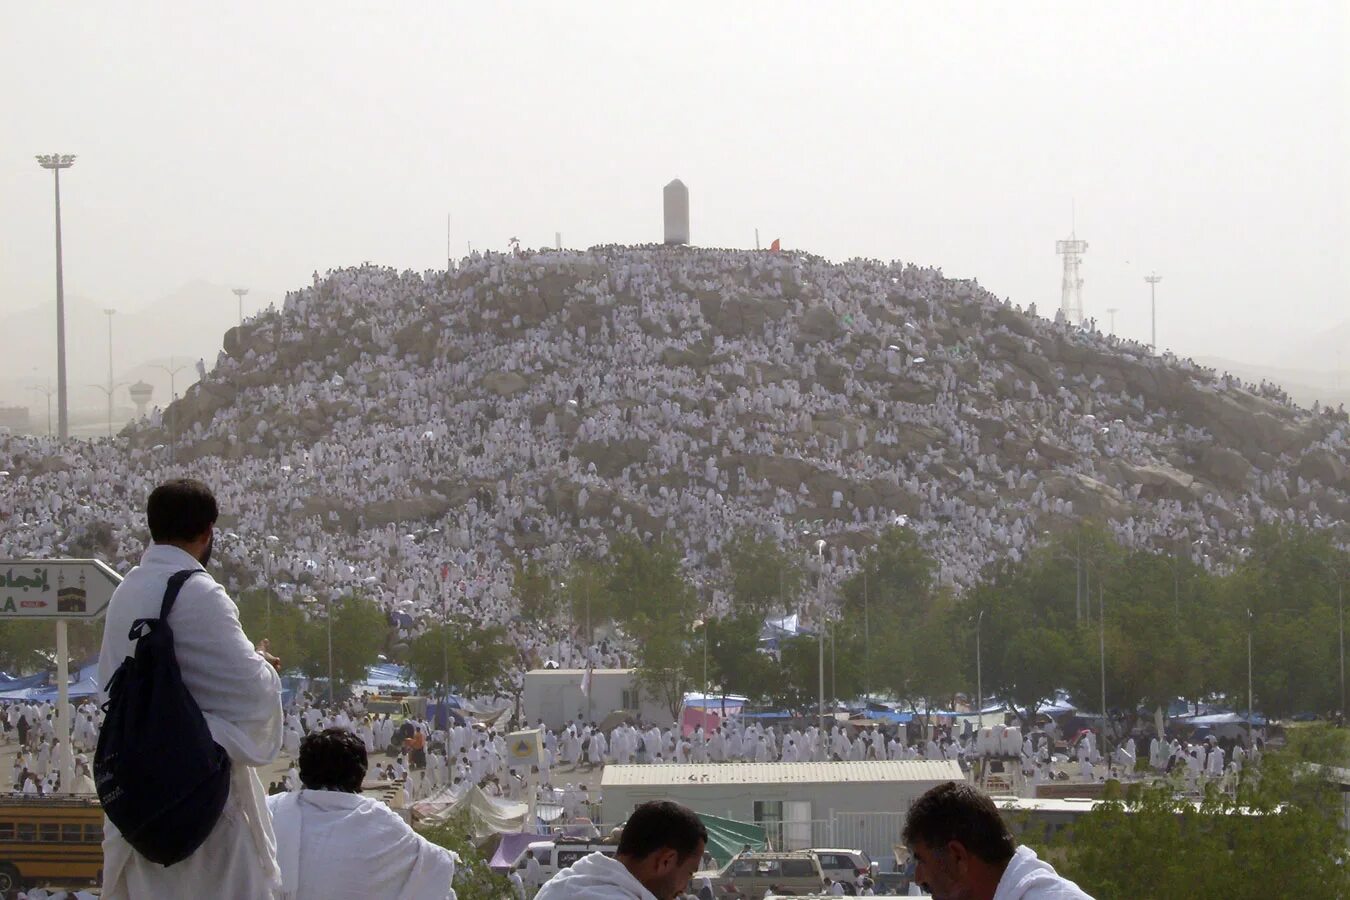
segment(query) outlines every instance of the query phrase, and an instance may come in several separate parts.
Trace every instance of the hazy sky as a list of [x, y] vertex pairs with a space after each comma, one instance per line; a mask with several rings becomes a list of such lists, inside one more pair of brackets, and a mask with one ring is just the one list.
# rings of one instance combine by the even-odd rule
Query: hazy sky
[[677, 175], [690, 186], [694, 243], [753, 248], [754, 233], [837, 259], [861, 255], [938, 265], [1021, 303], [1058, 304], [1061, 266], [1053, 242], [1068, 235], [1075, 204], [1078, 235], [1092, 245], [1084, 261], [1085, 307], [1105, 324], [1107, 307], [1118, 307], [1117, 331], [1148, 339], [1147, 270], [1160, 271], [1160, 343], [1193, 354], [1241, 355], [1254, 361], [1349, 318], [1350, 249], [1350, 5], [1343, 1], [1282, 3], [762, 3], [181, 3], [50, 4], [10, 1], [0, 6], [0, 316], [53, 296], [51, 177], [32, 160], [35, 153], [79, 153], [63, 182], [67, 291], [131, 311], [193, 279], [251, 286], [261, 302], [308, 282], [311, 271], [370, 261], [420, 269], [444, 266], [449, 213], [453, 250], [549, 244], [558, 230], [567, 246], [660, 240], [660, 187]]

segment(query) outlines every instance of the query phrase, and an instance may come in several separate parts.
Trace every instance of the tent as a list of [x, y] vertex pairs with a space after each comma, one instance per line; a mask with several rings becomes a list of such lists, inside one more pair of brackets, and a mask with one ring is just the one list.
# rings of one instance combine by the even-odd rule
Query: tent
[[528, 844], [545, 839], [538, 834], [515, 832], [500, 833], [500, 839], [497, 847], [489, 862], [489, 868], [496, 872], [504, 874], [509, 871], [514, 862], [528, 846]]
[[457, 795], [449, 787], [430, 798], [414, 803], [412, 807], [413, 816], [416, 821], [431, 824], [442, 824], [461, 815], [467, 815], [474, 839], [480, 840], [498, 832], [521, 832], [528, 812], [527, 804], [490, 797], [475, 785]]
[[756, 825], [723, 818], [698, 812], [698, 817], [703, 823], [708, 833], [708, 841], [705, 849], [717, 862], [719, 866], [724, 865], [749, 845], [752, 850], [762, 850], [767, 848], [767, 840], [764, 828]]

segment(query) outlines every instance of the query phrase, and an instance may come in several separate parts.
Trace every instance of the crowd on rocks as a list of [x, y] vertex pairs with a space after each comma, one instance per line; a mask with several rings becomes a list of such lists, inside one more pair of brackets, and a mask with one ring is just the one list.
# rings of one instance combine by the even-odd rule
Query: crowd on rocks
[[907, 523], [931, 546], [943, 584], [967, 587], [991, 561], [1024, 555], [1051, 531], [1081, 516], [1101, 516], [1126, 546], [1185, 554], [1216, 567], [1264, 521], [1326, 526], [1350, 518], [1350, 429], [1343, 411], [1298, 409], [1280, 394], [1127, 341], [1020, 310], [971, 281], [910, 264], [693, 248], [601, 247], [590, 250], [475, 254], [450, 272], [399, 272], [370, 265], [333, 271], [228, 334], [216, 365], [183, 398], [107, 440], [57, 442], [51, 438], [0, 436], [0, 558], [95, 554], [125, 572], [146, 547], [141, 511], [150, 487], [184, 473], [211, 484], [223, 510], [215, 553], [222, 581], [232, 590], [271, 589], [283, 603], [359, 592], [378, 601], [406, 639], [448, 614], [507, 626], [524, 667], [551, 657], [567, 664], [624, 665], [628, 649], [520, 619], [512, 568], [527, 558], [559, 571], [573, 558], [604, 556], [617, 533], [679, 543], [687, 576], [721, 608], [720, 550], [745, 529], [806, 555], [822, 539], [826, 585], [848, 576], [882, 528]]

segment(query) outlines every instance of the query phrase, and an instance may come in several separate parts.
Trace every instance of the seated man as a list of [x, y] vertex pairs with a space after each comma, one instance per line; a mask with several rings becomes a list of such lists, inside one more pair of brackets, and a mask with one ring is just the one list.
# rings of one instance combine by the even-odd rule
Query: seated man
[[690, 809], [670, 801], [650, 801], [637, 807], [623, 826], [615, 859], [596, 851], [556, 874], [536, 896], [536, 900], [672, 900], [685, 890], [702, 859], [708, 835], [701, 821]]
[[1052, 866], [1038, 859], [1031, 847], [1018, 847], [991, 798], [969, 783], [946, 782], [930, 789], [915, 802], [908, 814], [902, 838], [916, 861], [914, 880], [936, 899], [959, 898], [966, 900], [1092, 900], [1076, 884], [1058, 875]]
[[456, 856], [421, 837], [383, 802], [359, 794], [367, 768], [367, 754], [361, 738], [345, 728], [332, 728], [307, 735], [301, 743], [299, 758], [301, 790], [269, 796], [267, 803], [272, 813], [284, 900], [337, 900], [376, 897], [410, 897], [454, 900], [453, 882]]

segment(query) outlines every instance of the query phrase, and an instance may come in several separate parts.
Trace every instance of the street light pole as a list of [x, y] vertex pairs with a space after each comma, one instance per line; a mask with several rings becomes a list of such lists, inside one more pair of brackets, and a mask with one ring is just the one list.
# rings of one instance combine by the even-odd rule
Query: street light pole
[[984, 611], [980, 610], [977, 617], [976, 630], [977, 668], [977, 707], [979, 727], [982, 732], [983, 724], [983, 707], [982, 674], [981, 637], [980, 632]]
[[[169, 366], [157, 365], [153, 367], [164, 371], [170, 376], [170, 406], [176, 401], [176, 374], [187, 366], [173, 366], [174, 359], [171, 355]], [[170, 455], [171, 463], [176, 457], [176, 411], [170, 421], [171, 438], [170, 443]]]
[[103, 311], [107, 317], [108, 325], [108, 417], [108, 436], [112, 437], [114, 377], [113, 356], [112, 321], [116, 310], [106, 307]]
[[329, 706], [332, 707], [334, 703], [334, 675], [333, 660], [332, 637], [332, 598], [330, 593], [328, 598], [327, 633], [328, 677], [328, 692]]
[[824, 698], [825, 694], [824, 659], [824, 598], [823, 583], [824, 579], [823, 552], [826, 545], [824, 540], [818, 540], [816, 546], [818, 561], [817, 601], [818, 619], [817, 623], [818, 641], [818, 711], [821, 731], [819, 743], [821, 760], [826, 759], [826, 738], [827, 734]]
[[239, 325], [242, 325], [243, 318], [242, 307], [242, 303], [243, 297], [249, 293], [249, 289], [245, 288], [233, 288], [232, 291], [236, 296], [238, 300], [238, 311]]
[[1104, 592], [1099, 575], [1099, 642], [1100, 664], [1101, 694], [1103, 751], [1105, 749], [1108, 718], [1106, 699], [1106, 676], [1104, 646]]
[[52, 418], [51, 399], [54, 392], [49, 381], [45, 387], [37, 387], [30, 389], [44, 395], [46, 399], [47, 427], [47, 434], [50, 438], [53, 433]]
[[863, 584], [864, 615], [865, 659], [865, 688], [866, 700], [870, 704], [870, 623], [868, 595], [867, 571], [865, 565], [862, 570]]
[[1248, 622], [1247, 638], [1248, 676], [1248, 747], [1249, 751], [1254, 748], [1254, 742], [1252, 734], [1253, 726], [1253, 714], [1254, 702], [1253, 697], [1252, 656], [1252, 640], [1253, 618], [1251, 610], [1247, 608]]
[[1157, 348], [1156, 335], [1156, 285], [1161, 281], [1161, 277], [1155, 272], [1145, 277], [1145, 281], [1150, 284], [1151, 302], [1151, 349], [1156, 353]]
[[54, 174], [57, 314], [58, 418], [59, 438], [65, 441], [69, 436], [67, 380], [66, 363], [62, 244], [59, 172], [73, 166], [75, 155], [67, 154], [36, 155], [37, 161], [42, 168], [52, 170]]

